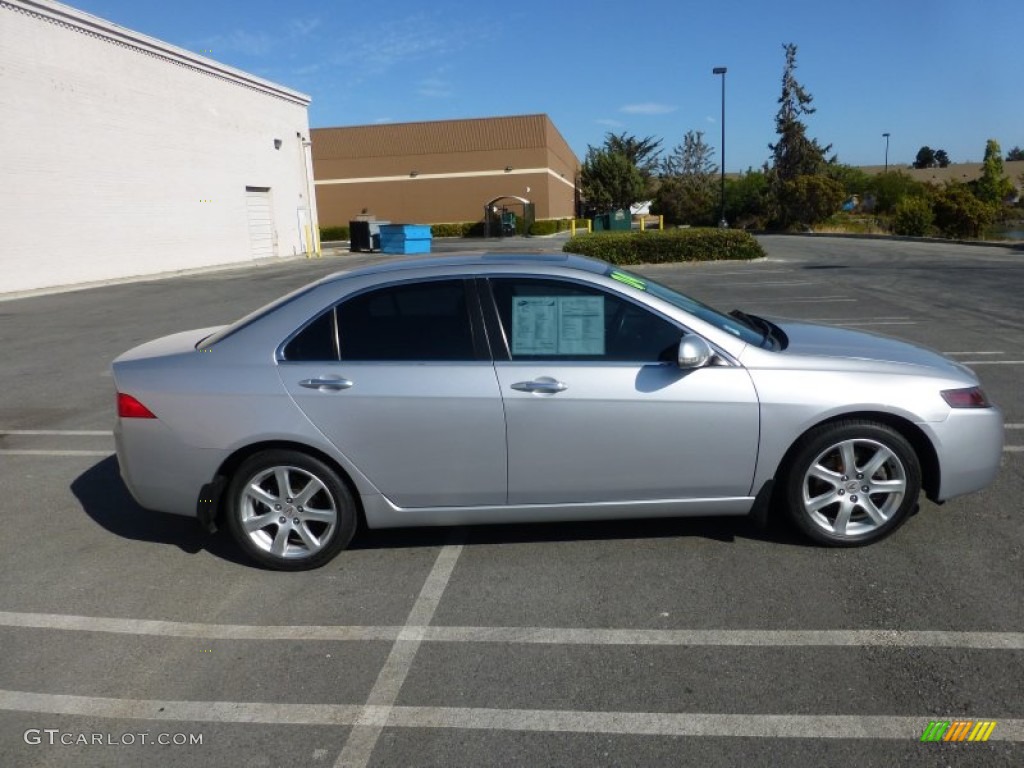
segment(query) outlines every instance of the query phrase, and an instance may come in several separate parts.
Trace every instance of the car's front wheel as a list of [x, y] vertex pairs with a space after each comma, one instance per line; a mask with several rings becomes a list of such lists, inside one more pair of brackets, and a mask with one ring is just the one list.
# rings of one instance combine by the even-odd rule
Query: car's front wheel
[[354, 500], [346, 484], [331, 467], [314, 457], [295, 451], [269, 450], [250, 456], [236, 469], [228, 488], [227, 526], [233, 537], [246, 554], [264, 566], [280, 570], [304, 570], [318, 567], [329, 561], [348, 545], [355, 531], [357, 518]]
[[793, 521], [800, 530], [816, 542], [831, 546], [858, 546], [876, 541], [892, 533], [904, 522], [917, 503], [921, 487], [921, 472], [919, 460], [912, 446], [899, 432], [881, 423], [851, 420], [826, 424], [812, 430], [799, 443], [784, 476], [784, 490], [786, 506]]

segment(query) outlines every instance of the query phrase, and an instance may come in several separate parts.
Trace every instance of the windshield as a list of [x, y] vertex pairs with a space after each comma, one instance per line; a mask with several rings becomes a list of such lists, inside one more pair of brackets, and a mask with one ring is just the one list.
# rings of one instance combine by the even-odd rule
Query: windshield
[[748, 343], [763, 347], [768, 341], [765, 335], [737, 319], [722, 313], [692, 298], [648, 278], [637, 275], [615, 267], [611, 267], [603, 274], [627, 285], [655, 296]]

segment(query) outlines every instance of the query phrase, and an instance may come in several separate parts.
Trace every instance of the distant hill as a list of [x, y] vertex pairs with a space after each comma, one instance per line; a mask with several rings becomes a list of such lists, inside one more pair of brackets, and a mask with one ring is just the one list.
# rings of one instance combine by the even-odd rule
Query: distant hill
[[[900, 171], [921, 182], [941, 183], [952, 180], [958, 180], [964, 182], [975, 180], [981, 176], [983, 168], [982, 162], [952, 164], [945, 168], [914, 169], [910, 166], [890, 163], [888, 167], [889, 171]], [[1004, 162], [1004, 173], [1017, 185], [1018, 189], [1022, 189], [1021, 176], [1024, 172], [1024, 161]], [[885, 165], [873, 165], [871, 166], [860, 166], [861, 170], [869, 174], [877, 174], [885, 171]]]

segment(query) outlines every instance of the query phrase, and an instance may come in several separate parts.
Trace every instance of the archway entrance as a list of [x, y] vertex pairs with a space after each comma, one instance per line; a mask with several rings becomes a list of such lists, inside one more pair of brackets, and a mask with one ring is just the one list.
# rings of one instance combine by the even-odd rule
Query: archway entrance
[[[484, 205], [484, 238], [515, 235], [521, 222], [521, 231], [528, 236], [535, 219], [535, 205], [527, 199], [513, 195], [505, 195], [494, 198]], [[522, 221], [517, 223], [517, 214]]]

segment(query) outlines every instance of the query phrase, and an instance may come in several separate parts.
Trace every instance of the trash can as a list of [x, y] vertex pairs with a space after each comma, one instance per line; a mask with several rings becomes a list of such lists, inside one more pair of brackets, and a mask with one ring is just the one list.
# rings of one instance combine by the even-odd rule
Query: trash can
[[372, 252], [373, 246], [371, 235], [370, 221], [362, 220], [349, 222], [350, 238], [350, 252]]
[[615, 231], [629, 231], [632, 227], [632, 218], [629, 212], [623, 209], [616, 209], [605, 215], [608, 216], [607, 229]]
[[350, 234], [350, 252], [371, 252], [380, 250], [380, 229], [382, 225], [388, 225], [389, 221], [379, 221], [375, 219], [360, 217], [359, 219], [349, 222]]

